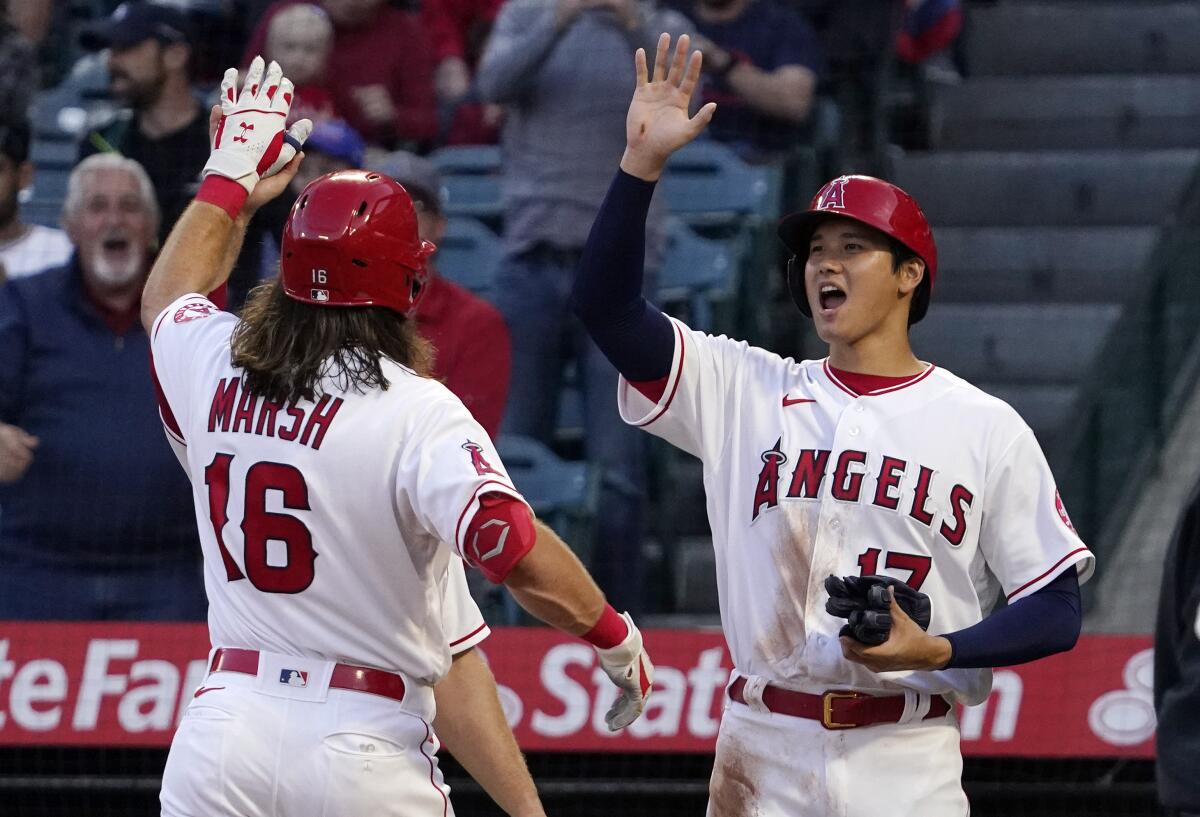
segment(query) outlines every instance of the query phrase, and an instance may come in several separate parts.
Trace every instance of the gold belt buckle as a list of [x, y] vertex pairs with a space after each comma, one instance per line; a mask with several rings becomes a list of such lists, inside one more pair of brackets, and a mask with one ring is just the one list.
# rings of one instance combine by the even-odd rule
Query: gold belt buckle
[[832, 706], [835, 699], [852, 699], [858, 697], [858, 693], [850, 692], [826, 691], [823, 696], [822, 718], [821, 720], [823, 727], [830, 730], [834, 730], [852, 728], [856, 728], [859, 724], [837, 722], [833, 720]]

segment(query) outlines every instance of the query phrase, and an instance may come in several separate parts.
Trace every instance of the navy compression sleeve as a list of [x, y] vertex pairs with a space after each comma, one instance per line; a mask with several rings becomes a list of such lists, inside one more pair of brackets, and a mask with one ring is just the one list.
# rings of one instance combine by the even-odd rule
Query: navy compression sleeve
[[952, 656], [947, 668], [986, 668], [1008, 666], [1027, 662], [1071, 649], [1078, 639], [1082, 621], [1080, 589], [1076, 570], [1073, 566], [1040, 590], [998, 611], [971, 627], [945, 635], [952, 647]]
[[659, 380], [669, 374], [674, 351], [674, 330], [669, 320], [642, 296], [646, 219], [655, 185], [618, 171], [595, 219], [577, 270], [572, 295], [572, 307], [600, 349], [626, 379], [632, 382]]

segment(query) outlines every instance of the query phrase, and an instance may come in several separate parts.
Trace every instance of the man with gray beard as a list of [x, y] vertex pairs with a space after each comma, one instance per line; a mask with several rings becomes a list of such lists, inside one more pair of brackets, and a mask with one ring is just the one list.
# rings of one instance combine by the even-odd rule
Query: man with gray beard
[[145, 171], [135, 161], [106, 153], [87, 158], [71, 172], [62, 222], [76, 250], [66, 265], [8, 282], [0, 291], [0, 508], [0, 619], [101, 620], [183, 620], [203, 618], [206, 608], [189, 487], [162, 435], [153, 397], [148, 340], [139, 320], [141, 290], [151, 263], [160, 218], [153, 188]]

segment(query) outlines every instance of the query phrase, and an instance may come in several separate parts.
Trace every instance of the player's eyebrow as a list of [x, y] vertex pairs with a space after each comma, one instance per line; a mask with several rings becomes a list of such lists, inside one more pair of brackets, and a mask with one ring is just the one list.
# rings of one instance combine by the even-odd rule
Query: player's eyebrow
[[814, 234], [810, 240], [810, 246], [815, 242], [825, 240], [829, 240], [832, 238], [851, 238], [866, 239], [866, 234], [853, 229], [846, 229], [837, 236], [825, 236]]

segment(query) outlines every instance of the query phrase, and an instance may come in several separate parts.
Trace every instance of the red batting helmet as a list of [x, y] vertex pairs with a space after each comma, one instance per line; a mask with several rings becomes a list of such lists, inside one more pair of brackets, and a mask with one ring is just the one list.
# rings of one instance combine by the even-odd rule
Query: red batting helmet
[[924, 261], [931, 289], [937, 272], [937, 251], [932, 232], [925, 215], [915, 200], [909, 194], [892, 184], [877, 178], [861, 175], [845, 175], [828, 182], [815, 195], [807, 210], [786, 216], [778, 226], [778, 235], [794, 255], [788, 266], [788, 285], [795, 303], [805, 315], [811, 317], [803, 279], [804, 266], [803, 259], [807, 258], [809, 241], [818, 224], [829, 216], [843, 216], [857, 221], [882, 232], [901, 243]]
[[362, 170], [344, 170], [319, 177], [304, 188], [291, 210], [283, 232], [281, 248], [281, 278], [285, 294], [296, 300], [313, 304], [339, 306], [382, 306], [406, 315], [416, 306], [427, 278], [426, 260], [435, 250], [434, 245], [419, 238], [415, 211], [407, 190], [389, 177]]

